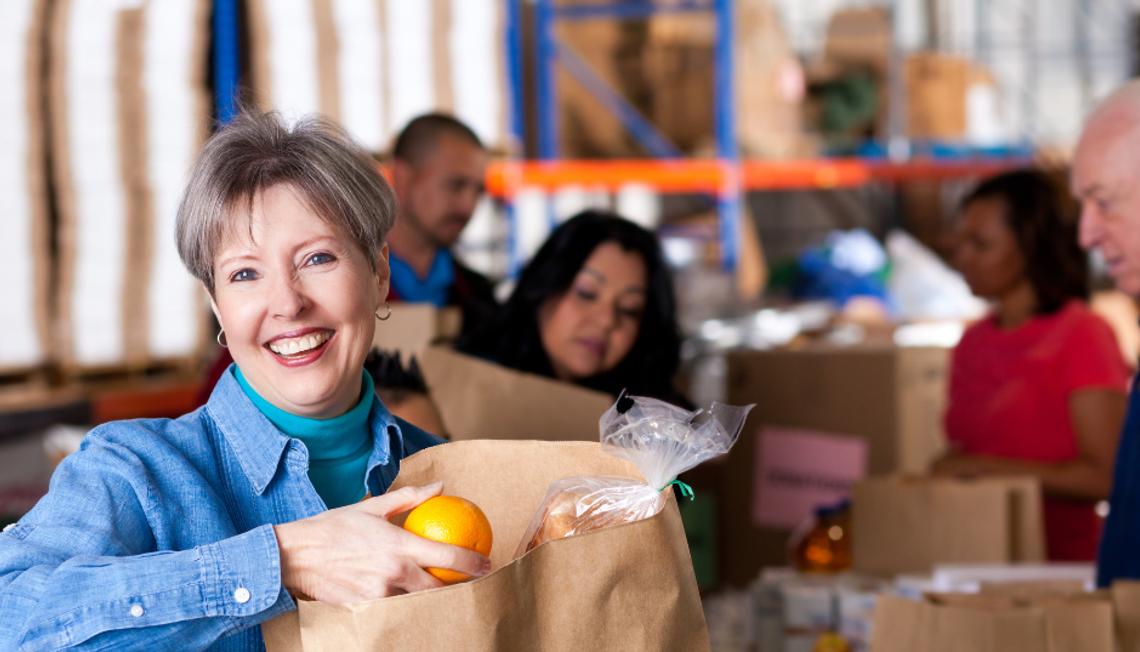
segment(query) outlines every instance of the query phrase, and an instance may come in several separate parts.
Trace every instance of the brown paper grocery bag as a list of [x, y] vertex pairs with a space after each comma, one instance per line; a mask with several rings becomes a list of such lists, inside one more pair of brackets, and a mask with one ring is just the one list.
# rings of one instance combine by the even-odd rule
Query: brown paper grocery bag
[[614, 401], [610, 396], [562, 382], [516, 371], [441, 347], [433, 347], [419, 353], [419, 362], [432, 399], [438, 408], [446, 430], [452, 440], [493, 437], [497, 439], [539, 439], [551, 441], [583, 440], [595, 442], [598, 438], [598, 420]]
[[1112, 584], [1111, 593], [1114, 605], [1115, 625], [1121, 652], [1140, 652], [1140, 582], [1134, 581], [1118, 581]]
[[404, 461], [393, 489], [443, 480], [445, 493], [466, 497], [481, 506], [493, 526], [492, 574], [470, 582], [425, 592], [345, 606], [299, 601], [298, 609], [261, 626], [269, 652], [355, 651], [380, 649], [423, 650], [708, 650], [709, 642], [687, 544], [675, 502], [670, 497], [663, 511], [651, 519], [546, 543], [518, 559], [511, 558], [553, 480], [583, 474], [639, 477], [633, 466], [605, 453], [598, 443], [478, 440], [454, 442], [428, 449]]
[[1113, 652], [1115, 644], [1112, 619], [1112, 605], [1106, 594], [1076, 594], [1066, 596], [1050, 596], [1029, 600], [997, 595], [929, 595], [920, 602], [894, 596], [882, 596], [875, 606], [870, 652], [942, 652], [961, 651], [982, 652]]
[[967, 480], [889, 476], [869, 479], [855, 485], [853, 492], [853, 566], [861, 572], [889, 576], [908, 573], [929, 573], [939, 563], [1000, 563], [1040, 561], [1044, 559], [1044, 537], [1039, 483], [1031, 478], [990, 478]]

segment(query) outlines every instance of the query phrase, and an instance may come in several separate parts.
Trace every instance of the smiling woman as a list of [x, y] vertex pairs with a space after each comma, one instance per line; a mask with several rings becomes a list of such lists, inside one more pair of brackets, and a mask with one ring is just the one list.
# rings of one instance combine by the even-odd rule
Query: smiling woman
[[358, 400], [361, 387], [360, 371], [373, 339], [377, 312], [387, 291], [388, 276], [385, 246], [369, 255], [353, 243], [346, 229], [315, 214], [295, 185], [280, 182], [257, 194], [247, 216], [233, 221], [219, 242], [213, 295], [213, 307], [226, 336], [228, 348], [239, 369], [265, 399], [297, 415], [326, 419], [346, 412]]
[[88, 646], [103, 649], [150, 648], [148, 641], [178, 640], [180, 649], [253, 650], [262, 646], [259, 624], [295, 607], [293, 594], [331, 602], [351, 602], [442, 586], [424, 567], [439, 567], [477, 576], [489, 571], [489, 561], [475, 552], [418, 538], [388, 521], [440, 492], [441, 486], [410, 487], [385, 495], [404, 457], [440, 441], [391, 415], [377, 397], [364, 364], [389, 280], [386, 237], [394, 216], [393, 195], [368, 158], [336, 126], [311, 119], [286, 128], [273, 114], [242, 115], [209, 140], [194, 168], [178, 215], [177, 243], [185, 264], [207, 290], [235, 363], [218, 381], [206, 406], [180, 418], [107, 423], [89, 433], [81, 449], [58, 466], [49, 494], [27, 516], [0, 536], [0, 649]]

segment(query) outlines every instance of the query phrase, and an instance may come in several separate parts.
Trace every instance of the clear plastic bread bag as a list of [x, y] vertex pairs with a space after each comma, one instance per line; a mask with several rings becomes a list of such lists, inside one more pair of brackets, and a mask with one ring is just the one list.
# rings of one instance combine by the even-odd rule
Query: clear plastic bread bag
[[632, 462], [645, 478], [644, 482], [632, 478], [597, 476], [578, 476], [566, 478], [553, 482], [516, 552], [520, 555], [544, 542], [652, 517], [663, 508], [665, 499], [663, 492], [672, 487], [679, 474], [707, 460], [727, 453], [737, 439], [752, 405], [738, 407], [714, 403], [707, 409], [689, 411], [656, 399], [623, 395], [600, 417], [600, 440], [606, 452]]

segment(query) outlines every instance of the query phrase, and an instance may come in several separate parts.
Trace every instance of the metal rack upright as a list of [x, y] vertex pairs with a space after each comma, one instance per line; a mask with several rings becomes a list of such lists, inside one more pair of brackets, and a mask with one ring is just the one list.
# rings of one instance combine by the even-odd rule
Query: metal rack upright
[[[732, 0], [682, 0], [666, 4], [652, 0], [623, 0], [589, 5], [557, 4], [552, 0], [534, 0], [534, 49], [538, 155], [543, 162], [559, 161], [559, 121], [556, 75], [559, 65], [619, 119], [642, 147], [654, 157], [668, 161], [681, 158], [681, 153], [659, 130], [622, 96], [594, 73], [571, 48], [560, 42], [554, 32], [558, 21], [617, 19], [643, 19], [666, 13], [711, 13], [715, 16], [716, 38], [714, 53], [714, 126], [719, 173], [716, 197], [723, 266], [727, 269], [735, 269], [737, 254], [737, 234], [741, 201], [741, 178], [739, 152], [737, 144], [734, 85], [734, 33]], [[512, 68], [522, 65], [516, 58], [511, 64]]]

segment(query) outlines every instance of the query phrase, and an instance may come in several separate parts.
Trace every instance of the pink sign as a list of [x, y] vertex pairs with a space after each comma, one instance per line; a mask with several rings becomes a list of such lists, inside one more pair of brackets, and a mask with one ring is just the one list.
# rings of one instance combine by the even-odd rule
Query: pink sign
[[867, 455], [867, 442], [862, 438], [789, 428], [767, 427], [758, 432], [752, 502], [753, 522], [759, 526], [788, 529], [798, 526], [813, 513], [817, 507], [836, 503], [849, 497], [852, 485], [866, 475]]

